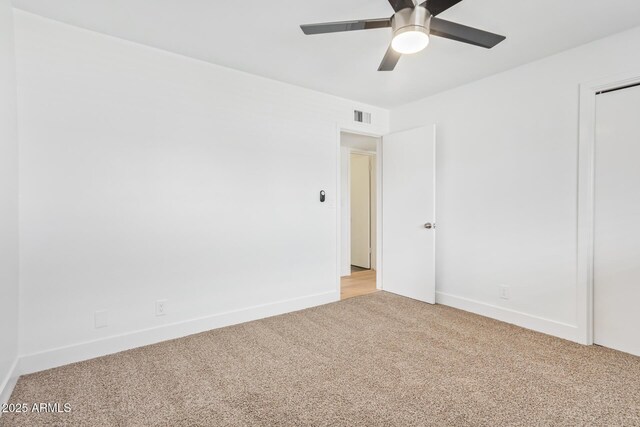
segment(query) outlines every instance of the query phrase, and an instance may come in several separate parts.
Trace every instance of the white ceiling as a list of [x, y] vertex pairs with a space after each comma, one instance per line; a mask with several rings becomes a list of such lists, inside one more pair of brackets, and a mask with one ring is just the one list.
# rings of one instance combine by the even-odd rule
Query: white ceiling
[[89, 29], [255, 74], [382, 107], [392, 107], [430, 95], [635, 26], [640, 25], [640, 0], [465, 0], [444, 13], [440, 17], [505, 35], [508, 39], [492, 51], [434, 37], [428, 49], [416, 55], [402, 58], [396, 70], [390, 73], [376, 71], [390, 40], [390, 29], [383, 29], [324, 35], [304, 36], [298, 24], [391, 16], [392, 10], [386, 0], [154, 0], [13, 0], [15, 6], [30, 12]]

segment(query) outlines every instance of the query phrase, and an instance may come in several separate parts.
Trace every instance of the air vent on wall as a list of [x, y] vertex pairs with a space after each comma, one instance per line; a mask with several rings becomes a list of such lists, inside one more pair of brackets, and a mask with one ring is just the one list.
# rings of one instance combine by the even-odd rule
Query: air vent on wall
[[367, 124], [371, 124], [371, 113], [357, 110], [354, 110], [354, 121], [357, 122]]

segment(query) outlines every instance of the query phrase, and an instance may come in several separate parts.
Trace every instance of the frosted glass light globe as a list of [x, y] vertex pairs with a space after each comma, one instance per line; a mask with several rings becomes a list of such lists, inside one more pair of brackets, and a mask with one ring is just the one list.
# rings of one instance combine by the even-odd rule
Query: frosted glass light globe
[[403, 54], [413, 54], [421, 51], [427, 47], [430, 40], [428, 34], [422, 31], [406, 31], [395, 35], [391, 44], [392, 48], [397, 52]]

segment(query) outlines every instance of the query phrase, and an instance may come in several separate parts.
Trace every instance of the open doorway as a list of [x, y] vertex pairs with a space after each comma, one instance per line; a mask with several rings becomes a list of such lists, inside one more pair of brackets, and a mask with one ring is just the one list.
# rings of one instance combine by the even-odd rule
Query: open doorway
[[342, 218], [341, 243], [341, 299], [349, 298], [372, 293], [377, 291], [376, 280], [378, 204], [379, 193], [378, 182], [378, 163], [377, 154], [379, 138], [350, 133], [341, 132], [341, 211]]

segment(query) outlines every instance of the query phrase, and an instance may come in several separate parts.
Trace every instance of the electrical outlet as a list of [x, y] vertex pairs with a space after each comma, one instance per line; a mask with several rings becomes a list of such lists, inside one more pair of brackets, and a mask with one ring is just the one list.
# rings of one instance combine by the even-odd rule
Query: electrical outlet
[[156, 316], [163, 316], [167, 314], [167, 301], [168, 300], [165, 299], [161, 300], [157, 300], [156, 303]]
[[103, 328], [108, 326], [108, 312], [105, 310], [99, 310], [101, 311], [96, 311], [94, 314], [94, 318], [95, 328]]
[[509, 300], [510, 298], [510, 287], [506, 285], [500, 285], [499, 290], [499, 295], [501, 299]]

